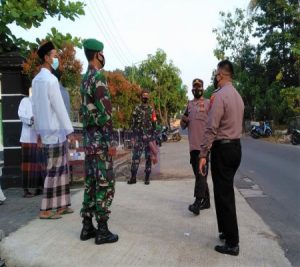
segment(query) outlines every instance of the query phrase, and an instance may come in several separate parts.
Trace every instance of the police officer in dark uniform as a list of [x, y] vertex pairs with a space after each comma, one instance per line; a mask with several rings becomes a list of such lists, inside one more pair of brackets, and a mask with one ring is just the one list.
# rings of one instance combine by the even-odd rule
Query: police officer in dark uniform
[[188, 102], [185, 112], [181, 119], [180, 124], [183, 129], [188, 128], [188, 135], [190, 155], [190, 163], [192, 167], [195, 177], [195, 183], [194, 192], [195, 202], [190, 205], [188, 209], [196, 215], [199, 215], [201, 210], [210, 208], [210, 201], [209, 190], [207, 182], [208, 164], [206, 170], [206, 175], [203, 177], [199, 171], [199, 160], [200, 148], [206, 127], [207, 121], [207, 117], [209, 106], [209, 100], [204, 98], [203, 93], [203, 81], [197, 78], [193, 80], [192, 85], [193, 87], [192, 92], [194, 96], [194, 99]]
[[221, 246], [216, 246], [215, 250], [220, 253], [238, 256], [239, 252], [239, 237], [235, 202], [234, 187], [233, 182], [235, 174], [241, 162], [241, 148], [240, 139], [242, 131], [243, 116], [244, 110], [244, 104], [240, 95], [232, 84], [233, 70], [233, 66], [231, 62], [227, 60], [222, 60], [218, 65], [214, 80], [214, 85], [217, 89], [213, 94], [210, 101], [210, 108], [208, 116], [208, 123], [206, 128], [204, 140], [201, 145], [200, 154], [200, 171], [204, 176], [205, 172], [206, 156], [211, 147], [211, 170], [214, 189], [214, 194], [219, 236], [220, 240], [225, 240], [225, 244]]

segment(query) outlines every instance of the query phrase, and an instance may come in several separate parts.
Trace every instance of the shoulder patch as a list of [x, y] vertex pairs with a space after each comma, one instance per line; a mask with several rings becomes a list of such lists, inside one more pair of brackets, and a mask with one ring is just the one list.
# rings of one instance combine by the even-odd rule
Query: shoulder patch
[[212, 106], [214, 101], [215, 95], [214, 94], [210, 97], [209, 110], [213, 107]]

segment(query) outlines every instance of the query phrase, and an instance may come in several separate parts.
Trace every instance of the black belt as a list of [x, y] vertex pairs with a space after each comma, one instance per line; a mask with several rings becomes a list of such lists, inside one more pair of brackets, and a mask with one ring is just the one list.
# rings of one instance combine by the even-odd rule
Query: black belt
[[223, 139], [219, 140], [215, 140], [213, 143], [217, 145], [224, 144], [230, 144], [234, 143], [236, 144], [240, 144], [240, 139]]

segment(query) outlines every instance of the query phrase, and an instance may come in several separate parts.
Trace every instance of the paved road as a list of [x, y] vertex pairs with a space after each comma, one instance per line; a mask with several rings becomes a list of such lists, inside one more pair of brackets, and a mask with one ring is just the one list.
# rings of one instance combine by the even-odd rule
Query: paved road
[[[37, 198], [24, 200], [17, 191], [6, 190], [10, 200], [0, 207], [0, 215], [12, 220], [20, 215], [29, 212], [29, 206], [36, 217], [0, 242], [0, 256], [7, 260], [8, 266], [21, 266], [25, 267], [38, 266], [138, 266], [170, 266], [187, 267], [224, 266], [237, 267], [269, 266], [276, 267], [291, 266], [277, 242], [278, 238], [253, 210], [249, 206], [241, 195], [236, 191], [236, 197], [241, 239], [240, 245], [241, 249], [239, 257], [232, 257], [216, 253], [212, 247], [220, 242], [217, 237], [217, 229], [212, 190], [211, 194], [212, 208], [201, 212], [201, 216], [195, 216], [186, 209], [193, 199], [194, 180], [188, 157], [188, 143], [185, 139], [180, 142], [164, 144], [161, 149], [160, 174], [153, 174], [151, 184], [146, 187], [142, 181], [130, 186], [123, 182], [117, 182], [115, 199], [113, 203], [109, 227], [121, 237], [118, 243], [95, 247], [93, 239], [82, 243], [79, 239], [81, 220], [79, 215], [82, 199], [82, 191], [72, 195], [72, 203], [75, 213], [66, 216], [61, 220], [48, 221], [36, 219], [39, 206], [28, 201], [39, 202]], [[10, 215], [1, 208], [20, 208], [22, 204], [23, 210]], [[210, 188], [212, 188], [210, 176], [208, 180]]]
[[[243, 148], [243, 156], [240, 168], [236, 178], [236, 184], [249, 203], [255, 210], [272, 229], [277, 234], [281, 237], [280, 242], [293, 266], [300, 266], [300, 246], [299, 242], [300, 238], [300, 146], [276, 144], [271, 143], [261, 140], [255, 140], [249, 137], [245, 137], [242, 142]], [[253, 190], [247, 190], [248, 187]]]

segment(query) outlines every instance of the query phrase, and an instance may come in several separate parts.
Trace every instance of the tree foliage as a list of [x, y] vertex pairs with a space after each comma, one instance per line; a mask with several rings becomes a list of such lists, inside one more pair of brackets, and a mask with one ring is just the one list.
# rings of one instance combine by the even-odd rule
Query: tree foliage
[[18, 26], [24, 29], [30, 29], [33, 27], [38, 28], [47, 17], [58, 17], [59, 21], [63, 17], [73, 21], [80, 15], [84, 15], [84, 3], [79, 1], [53, 0], [0, 0], [0, 53], [6, 52], [18, 49], [25, 53], [29, 48], [30, 50], [32, 44], [22, 38], [18, 38], [10, 29], [10, 25], [14, 23]]
[[231, 12], [226, 13], [222, 11], [219, 13], [220, 15], [223, 27], [219, 29], [213, 29], [213, 33], [215, 33], [218, 44], [217, 48], [214, 51], [214, 55], [220, 60], [224, 59], [230, 53], [231, 60], [238, 60], [242, 56], [243, 52], [249, 45], [249, 41], [252, 33], [253, 25], [253, 20], [247, 17], [244, 10], [240, 9], [236, 9], [233, 15]]
[[[229, 58], [234, 64], [235, 68], [235, 85], [243, 97], [245, 104], [245, 119], [273, 119], [277, 122], [281, 123], [287, 121], [288, 117], [298, 114], [298, 109], [291, 108], [291, 102], [294, 102], [297, 94], [291, 93], [299, 87], [300, 65], [300, 14], [299, 16], [300, 5], [298, 0], [278, 0], [274, 1], [260, 0], [250, 1], [250, 15], [244, 10], [236, 9], [233, 15], [230, 13], [219, 12], [223, 23], [223, 27], [218, 29], [213, 30], [218, 41], [218, 45], [214, 52], [216, 57], [219, 59]], [[258, 40], [258, 44], [253, 44], [253, 40]]]
[[105, 74], [107, 78], [108, 86], [112, 98], [113, 114], [113, 124], [115, 128], [128, 128], [130, 119], [133, 109], [140, 101], [140, 96], [141, 90], [138, 85], [131, 82], [125, 78], [124, 74], [119, 70], [111, 72], [106, 72]]
[[171, 116], [173, 117], [184, 108], [187, 102], [187, 88], [182, 83], [180, 76], [180, 70], [174, 65], [172, 61], [168, 61], [166, 53], [159, 48], [154, 55], [148, 55], [147, 59], [141, 62], [140, 66], [127, 67], [125, 70], [126, 77], [132, 81], [136, 81], [142, 88], [146, 88], [151, 92], [150, 96], [157, 112], [158, 118], [161, 123], [165, 125], [169, 124]]

